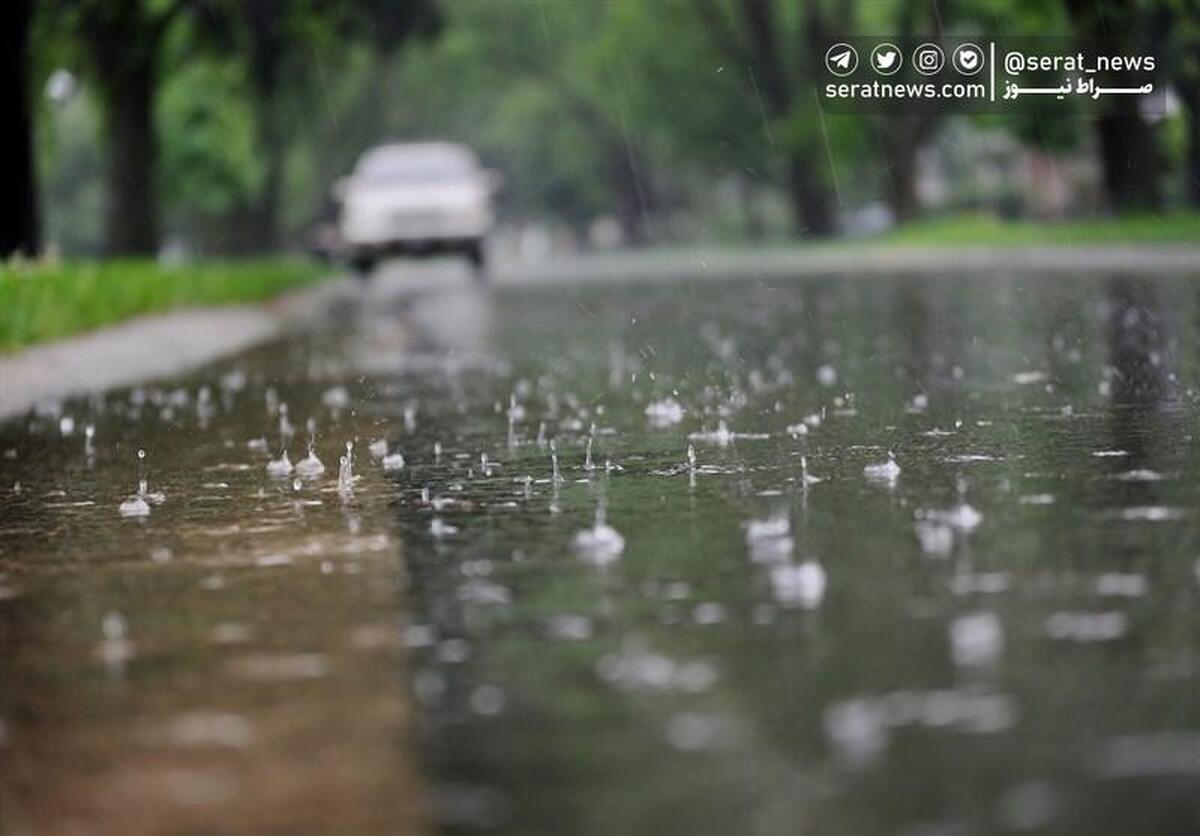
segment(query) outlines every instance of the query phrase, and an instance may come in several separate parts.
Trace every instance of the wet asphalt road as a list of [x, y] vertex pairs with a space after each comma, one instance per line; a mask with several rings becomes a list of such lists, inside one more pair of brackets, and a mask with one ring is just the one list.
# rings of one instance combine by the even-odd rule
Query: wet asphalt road
[[[0, 426], [0, 830], [19, 832], [998, 833], [1191, 833], [1200, 815], [1200, 598], [1196, 411], [1200, 294], [1189, 276], [997, 274], [634, 282], [476, 287], [452, 265], [393, 272], [308, 330], [176, 380], [52, 405]], [[309, 455], [325, 470], [282, 473]]]

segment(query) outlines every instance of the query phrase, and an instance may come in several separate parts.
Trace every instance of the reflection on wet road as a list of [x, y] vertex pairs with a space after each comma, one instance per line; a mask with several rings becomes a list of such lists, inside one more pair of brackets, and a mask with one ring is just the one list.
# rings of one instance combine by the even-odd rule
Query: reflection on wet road
[[178, 381], [54, 405], [0, 427], [4, 479], [0, 505], [0, 824], [59, 832], [102, 815], [111, 832], [270, 830], [573, 833], [1193, 833], [1200, 810], [1200, 591], [1195, 440], [1198, 293], [1188, 281], [1117, 276], [1076, 278], [1000, 277], [962, 281], [952, 277], [507, 288], [427, 283], [392, 301], [376, 291], [315, 329]]

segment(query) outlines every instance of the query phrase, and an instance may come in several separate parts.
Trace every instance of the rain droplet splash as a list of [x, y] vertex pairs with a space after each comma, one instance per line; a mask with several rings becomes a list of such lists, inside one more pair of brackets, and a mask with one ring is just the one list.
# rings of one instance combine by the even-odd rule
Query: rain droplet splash
[[800, 480], [802, 487], [808, 487], [824, 481], [821, 478], [810, 474], [808, 470], [807, 461], [807, 457], [802, 455], [801, 458], [801, 478]]
[[602, 501], [597, 508], [593, 526], [578, 532], [573, 541], [573, 547], [578, 556], [589, 562], [602, 566], [610, 564], [620, 556], [625, 546], [625, 538], [605, 521], [606, 513], [605, 505]]
[[346, 441], [346, 453], [340, 459], [339, 464], [338, 487], [339, 492], [345, 495], [353, 491], [354, 476], [353, 471], [353, 441]]
[[306, 479], [316, 479], [325, 473], [325, 466], [316, 455], [314, 451], [315, 441], [315, 423], [310, 419], [308, 427], [309, 431], [309, 439], [306, 457], [297, 462], [294, 469], [297, 474]]
[[151, 510], [150, 506], [162, 504], [166, 499], [165, 494], [158, 492], [150, 492], [148, 488], [148, 481], [145, 470], [146, 451], [140, 447], [137, 453], [138, 465], [138, 477], [137, 492], [121, 503], [118, 509], [122, 516], [132, 518], [142, 518], [148, 516]]
[[147, 517], [151, 512], [149, 504], [144, 500], [140, 494], [134, 494], [128, 498], [119, 505], [119, 512], [123, 517], [134, 518]]
[[561, 475], [557, 454], [555, 440], [550, 440], [550, 448], [552, 468], [552, 478], [553, 482], [558, 483], [562, 482], [563, 478]]
[[266, 467], [266, 471], [269, 476], [282, 478], [292, 474], [294, 468], [288, 456], [286, 449], [282, 449], [279, 458], [268, 461]]
[[399, 451], [395, 451], [384, 455], [381, 460], [381, 464], [386, 471], [395, 471], [403, 469], [406, 465], [406, 461], [403, 453]]
[[883, 463], [867, 465], [864, 469], [864, 476], [869, 481], [886, 485], [891, 485], [895, 483], [899, 476], [901, 469], [895, 459], [893, 452], [889, 450], [887, 461]]

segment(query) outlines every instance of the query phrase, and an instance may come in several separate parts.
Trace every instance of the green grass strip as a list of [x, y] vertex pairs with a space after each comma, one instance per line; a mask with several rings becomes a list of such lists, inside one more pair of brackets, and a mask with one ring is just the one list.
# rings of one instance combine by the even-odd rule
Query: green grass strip
[[231, 305], [256, 302], [275, 296], [287, 290], [312, 284], [331, 274], [330, 268], [306, 260], [277, 258], [168, 266], [145, 260], [123, 260], [50, 264], [33, 263], [0, 265], [0, 352], [83, 332], [141, 315], [188, 307]]
[[985, 246], [1171, 245], [1178, 244], [1200, 245], [1200, 213], [1179, 212], [1164, 214], [1134, 215], [1103, 219], [1037, 222], [1028, 220], [1006, 221], [993, 216], [973, 215], [919, 221], [870, 240], [874, 243], [898, 246], [960, 247]]

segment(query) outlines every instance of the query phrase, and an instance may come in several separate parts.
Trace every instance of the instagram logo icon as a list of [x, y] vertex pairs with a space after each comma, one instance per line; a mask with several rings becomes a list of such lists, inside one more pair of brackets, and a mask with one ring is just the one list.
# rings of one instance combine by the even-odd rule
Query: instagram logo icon
[[912, 56], [912, 63], [917, 72], [927, 76], [936, 75], [943, 68], [945, 61], [944, 53], [939, 45], [931, 43], [925, 43], [915, 49]]

